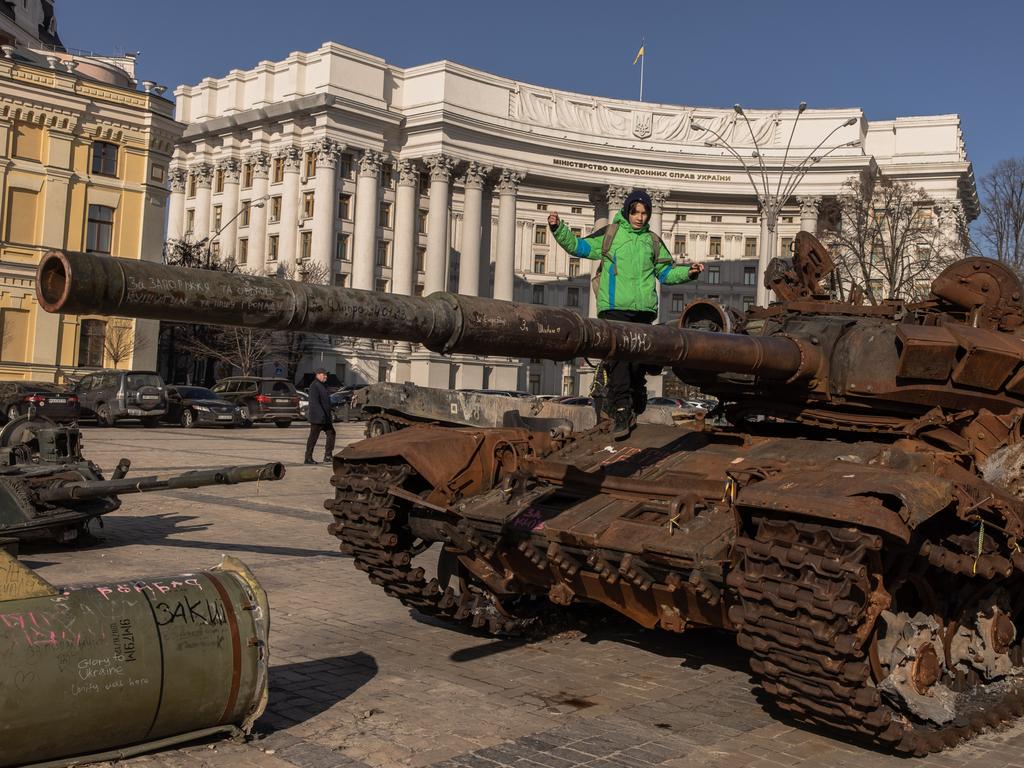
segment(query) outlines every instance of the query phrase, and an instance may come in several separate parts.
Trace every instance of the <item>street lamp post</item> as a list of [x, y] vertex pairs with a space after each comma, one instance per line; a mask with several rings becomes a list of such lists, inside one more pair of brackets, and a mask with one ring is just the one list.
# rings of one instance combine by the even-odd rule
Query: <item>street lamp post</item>
[[799, 164], [787, 169], [786, 165], [797, 123], [807, 107], [806, 102], [800, 102], [778, 174], [778, 179], [773, 191], [769, 171], [749, 119], [740, 104], [733, 105], [735, 112], [744, 119], [754, 146], [752, 156], [758, 160], [756, 171], [758, 180], [739, 152], [717, 132], [710, 128], [699, 124], [691, 117], [691, 128], [713, 135], [716, 139], [704, 142], [707, 147], [722, 147], [739, 161], [750, 181], [759, 205], [761, 224], [756, 302], [760, 306], [768, 306], [769, 292], [763, 283], [767, 267], [776, 250], [778, 218], [784, 205], [794, 193], [799, 184], [812, 167], [837, 149], [860, 145], [860, 139], [831, 147], [821, 155], [817, 154], [828, 140], [841, 128], [855, 125], [858, 118], [852, 117], [833, 128]]
[[208, 235], [200, 240], [197, 245], [205, 245], [204, 251], [205, 259], [205, 268], [209, 269], [211, 264], [212, 254], [211, 250], [212, 244], [219, 236], [224, 231], [248, 209], [264, 207], [266, 202], [270, 197], [270, 195], [266, 195], [247, 202], [248, 206], [240, 206], [238, 211], [211, 236]]

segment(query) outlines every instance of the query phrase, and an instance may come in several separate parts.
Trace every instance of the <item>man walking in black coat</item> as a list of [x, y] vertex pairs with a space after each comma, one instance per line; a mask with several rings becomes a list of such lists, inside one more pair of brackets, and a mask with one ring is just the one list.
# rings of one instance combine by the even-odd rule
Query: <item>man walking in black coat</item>
[[304, 464], [314, 464], [313, 453], [317, 440], [321, 432], [326, 433], [326, 441], [324, 463], [331, 463], [335, 439], [330, 398], [325, 383], [327, 376], [327, 371], [321, 368], [316, 370], [315, 377], [309, 388], [309, 394], [308, 419], [310, 423], [310, 432], [307, 440]]

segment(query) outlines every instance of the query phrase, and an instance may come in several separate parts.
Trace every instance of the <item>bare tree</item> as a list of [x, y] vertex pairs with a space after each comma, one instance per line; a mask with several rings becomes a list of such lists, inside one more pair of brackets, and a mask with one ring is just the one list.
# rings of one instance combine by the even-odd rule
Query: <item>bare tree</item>
[[[318, 346], [328, 346], [332, 344], [331, 336], [298, 330], [275, 332], [272, 347], [273, 358], [284, 364], [287, 378], [293, 380], [304, 357]], [[331, 276], [328, 268], [318, 262], [306, 261], [297, 265], [292, 264], [279, 266], [277, 275], [282, 278], [315, 285], [329, 285]]]
[[982, 203], [982, 216], [978, 228], [981, 241], [986, 245], [986, 254], [1006, 263], [1020, 273], [1024, 268], [1024, 158], [1013, 158], [1000, 161], [981, 179]]
[[137, 351], [141, 351], [148, 348], [148, 339], [136, 337], [134, 323], [128, 320], [117, 318], [107, 322], [104, 330], [103, 347], [105, 355], [112, 363], [114, 368], [118, 367], [120, 363], [128, 359]]
[[917, 300], [927, 294], [932, 279], [944, 268], [966, 254], [969, 243], [965, 218], [959, 205], [936, 206], [923, 189], [904, 182], [894, 181], [874, 176], [849, 180], [838, 198], [840, 227], [824, 236], [837, 268], [839, 298], [846, 300], [854, 287], [860, 287], [870, 302], [874, 305], [887, 298]]
[[237, 370], [246, 375], [256, 374], [268, 357], [273, 336], [273, 332], [265, 330], [227, 326], [208, 326], [205, 333], [188, 335], [179, 341], [180, 348], [198, 357], [215, 360], [233, 371]]

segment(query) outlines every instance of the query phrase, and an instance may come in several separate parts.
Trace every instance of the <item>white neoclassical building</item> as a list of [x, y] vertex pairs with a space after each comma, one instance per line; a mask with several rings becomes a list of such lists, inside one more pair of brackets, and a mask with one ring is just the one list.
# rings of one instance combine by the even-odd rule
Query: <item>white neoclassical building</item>
[[[869, 121], [860, 109], [782, 109], [746, 111], [614, 100], [521, 83], [444, 60], [407, 69], [332, 42], [315, 50], [176, 89], [177, 119], [188, 125], [173, 157], [168, 237], [210, 238], [213, 250], [263, 274], [326, 274], [335, 285], [407, 294], [449, 291], [593, 310], [589, 283], [590, 265], [569, 257], [554, 244], [545, 222], [552, 211], [584, 235], [607, 222], [630, 188], [648, 188], [655, 203], [652, 225], [679, 260], [704, 260], [710, 267], [698, 283], [662, 289], [662, 321], [667, 320], [695, 295], [710, 296], [741, 309], [755, 301], [759, 251], [783, 255], [797, 230], [817, 231], [832, 199], [848, 179], [869, 170], [924, 187], [937, 205], [961, 207], [969, 221], [977, 215], [977, 194], [957, 114]], [[587, 361], [560, 363], [502, 358], [442, 357], [414, 346], [336, 339], [309, 351], [309, 366], [334, 367], [346, 381], [409, 380], [429, 386], [515, 388], [547, 393], [574, 393], [587, 382]], [[737, 159], [711, 132], [748, 159], [758, 150], [772, 179], [780, 172], [796, 120], [787, 168], [809, 156], [819, 157], [782, 210], [774, 232], [762, 220], [751, 178]]]

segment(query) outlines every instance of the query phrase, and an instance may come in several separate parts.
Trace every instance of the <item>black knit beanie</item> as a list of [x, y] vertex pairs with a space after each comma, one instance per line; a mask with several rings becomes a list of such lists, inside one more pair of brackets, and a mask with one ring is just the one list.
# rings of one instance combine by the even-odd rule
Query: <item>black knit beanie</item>
[[649, 214], [653, 212], [652, 200], [646, 190], [642, 189], [634, 189], [625, 199], [622, 210], [623, 216], [628, 219], [629, 211], [634, 203], [639, 202], [643, 204]]

